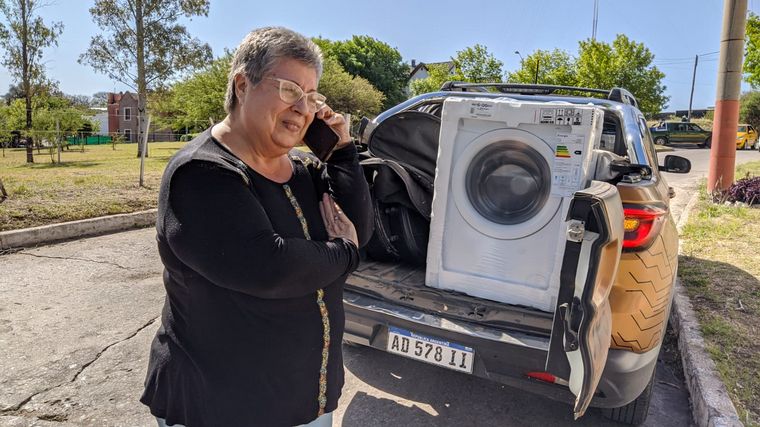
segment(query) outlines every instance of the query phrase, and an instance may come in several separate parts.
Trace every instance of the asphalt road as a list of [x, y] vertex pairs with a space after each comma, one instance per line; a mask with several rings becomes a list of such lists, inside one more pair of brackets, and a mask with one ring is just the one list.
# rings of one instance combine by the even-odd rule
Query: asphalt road
[[[145, 408], [138, 402], [146, 367], [149, 344], [156, 329], [164, 295], [153, 229], [144, 229], [52, 245], [0, 256], [0, 426], [151, 426], [156, 425]], [[591, 409], [580, 422], [573, 422], [570, 406], [481, 379], [393, 356], [368, 348], [345, 347], [345, 360], [347, 381], [334, 424], [348, 426], [413, 425], [417, 426], [598, 425], [614, 425], [604, 421], [598, 411]], [[689, 425], [690, 413], [684, 385], [665, 367], [658, 370], [655, 395], [647, 425]], [[685, 176], [669, 175], [668, 180], [677, 189], [674, 210], [680, 212], [707, 169], [708, 150], [680, 149], [673, 153], [692, 159], [694, 172]], [[760, 152], [738, 152], [737, 161], [760, 160]]]

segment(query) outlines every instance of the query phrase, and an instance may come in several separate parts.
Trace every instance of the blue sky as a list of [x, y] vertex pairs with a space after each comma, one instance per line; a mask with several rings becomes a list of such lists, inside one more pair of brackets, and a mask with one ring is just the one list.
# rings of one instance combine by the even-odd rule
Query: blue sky
[[[186, 23], [193, 35], [210, 44], [216, 57], [226, 48], [234, 48], [248, 31], [261, 26], [278, 25], [289, 27], [308, 36], [320, 36], [334, 40], [345, 40], [356, 34], [369, 35], [397, 48], [405, 61], [435, 62], [449, 60], [457, 51], [476, 44], [485, 45], [494, 56], [503, 62], [505, 71], [518, 68], [520, 59], [513, 51], [518, 50], [525, 56], [537, 49], [563, 49], [573, 54], [577, 52], [578, 41], [591, 37], [594, 0], [556, 0], [426, 1], [418, 0], [352, 1], [268, 1], [212, 0], [208, 17], [196, 18]], [[597, 40], [611, 42], [620, 32], [645, 45], [655, 54], [655, 63], [665, 74], [666, 95], [670, 96], [669, 109], [687, 109], [694, 56], [708, 53], [700, 58], [694, 94], [694, 108], [713, 106], [715, 97], [718, 55], [710, 53], [719, 51], [723, 0], [640, 0], [636, 1], [600, 0], [597, 34]], [[90, 38], [100, 30], [91, 21], [88, 9], [94, 2], [81, 0], [53, 0], [52, 4], [39, 12], [46, 21], [62, 21], [65, 27], [58, 46], [47, 50], [45, 56], [48, 76], [59, 81], [60, 87], [65, 93], [90, 95], [98, 91], [127, 90], [124, 86], [77, 63], [77, 57], [88, 48]], [[7, 71], [0, 68], [0, 92], [5, 93], [11, 81]], [[748, 0], [749, 10], [760, 14], [760, 0]]]

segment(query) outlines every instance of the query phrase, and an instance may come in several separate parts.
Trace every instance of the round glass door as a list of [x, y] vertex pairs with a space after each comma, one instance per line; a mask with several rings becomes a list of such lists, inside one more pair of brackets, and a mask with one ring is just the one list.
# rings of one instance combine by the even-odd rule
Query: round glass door
[[488, 220], [498, 224], [509, 225], [518, 224], [533, 218], [545, 205], [549, 197], [551, 182], [549, 165], [541, 154], [523, 142], [517, 141], [500, 141], [487, 146], [474, 156], [467, 169], [465, 180], [468, 199], [477, 212]]

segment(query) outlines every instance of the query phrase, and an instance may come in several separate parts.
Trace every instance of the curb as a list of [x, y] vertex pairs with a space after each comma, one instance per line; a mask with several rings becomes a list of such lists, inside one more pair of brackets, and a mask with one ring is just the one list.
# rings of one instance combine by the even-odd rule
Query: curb
[[37, 246], [76, 238], [80, 238], [105, 234], [152, 226], [156, 223], [157, 208], [139, 212], [106, 216], [76, 221], [67, 222], [11, 231], [0, 232], [0, 250]]
[[[693, 307], [680, 280], [676, 277], [674, 291], [673, 308], [670, 315], [670, 320], [678, 334], [678, 346], [680, 351], [686, 383], [691, 400], [692, 408], [692, 417], [697, 426], [704, 427], [743, 426], [738, 414], [718, 373], [714, 362], [708, 354]], [[700, 193], [696, 192], [692, 197], [683, 211], [677, 225], [679, 235], [698, 199]]]

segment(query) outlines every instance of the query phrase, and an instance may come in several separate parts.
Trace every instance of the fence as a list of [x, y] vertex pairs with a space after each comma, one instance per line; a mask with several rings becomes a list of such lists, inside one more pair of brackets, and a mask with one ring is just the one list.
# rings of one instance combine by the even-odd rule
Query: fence
[[67, 144], [72, 145], [94, 145], [109, 144], [113, 141], [111, 136], [97, 135], [91, 135], [93, 136], [79, 137], [70, 137], [66, 138]]
[[[138, 134], [120, 133], [112, 133], [109, 135], [91, 135], [85, 136], [79, 135], [63, 137], [64, 145], [96, 145], [111, 144], [117, 135], [121, 135], [122, 139], [120, 142], [125, 143], [136, 143], [138, 138]], [[158, 131], [148, 133], [148, 142], [158, 142], [189, 141], [199, 134], [196, 133], [189, 134], [179, 133], [174, 133], [170, 131]], [[0, 146], [10, 148], [18, 148], [26, 146], [26, 138], [22, 136], [20, 131], [11, 131], [7, 135], [2, 133], [3, 129], [0, 129]], [[35, 146], [47, 147], [53, 145], [59, 133], [55, 131], [34, 131], [34, 142]]]

